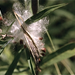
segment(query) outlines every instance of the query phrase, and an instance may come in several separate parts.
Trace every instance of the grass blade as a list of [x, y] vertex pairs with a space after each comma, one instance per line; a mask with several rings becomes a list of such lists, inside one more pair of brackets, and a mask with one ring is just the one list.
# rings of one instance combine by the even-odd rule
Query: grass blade
[[53, 11], [57, 9], [66, 5], [67, 4], [63, 3], [61, 4], [50, 6], [46, 8], [40, 12], [31, 17], [25, 21], [26, 24], [30, 24], [37, 21], [51, 13]]
[[[1, 48], [0, 49], [0, 56], [1, 54], [4, 50], [5, 47], [9, 44], [11, 40], [7, 41], [9, 42], [5, 42], [5, 44], [1, 46], [1, 45], [0, 43]], [[2, 43], [3, 43], [3, 42], [2, 41]]]
[[36, 75], [35, 74], [31, 61], [31, 57], [28, 61], [29, 66], [32, 73], [32, 75]]
[[32, 75], [36, 75], [34, 71], [33, 66], [31, 60], [30, 53], [28, 49], [26, 49], [26, 53], [29, 66], [30, 69], [32, 73]]
[[[45, 27], [45, 30], [46, 32], [50, 42], [54, 51], [55, 51], [55, 48], [53, 42], [49, 33]], [[54, 65], [58, 74], [59, 75], [61, 75], [60, 69], [59, 68], [56, 62]], [[51, 51], [52, 53], [52, 50]]]
[[71, 69], [67, 63], [63, 61], [61, 61], [62, 63], [66, 68], [70, 74], [70, 75], [74, 75], [73, 71]]
[[15, 21], [13, 21], [10, 26], [7, 26], [7, 28], [6, 32], [8, 32], [8, 31], [11, 27]]
[[[74, 54], [75, 56], [75, 43], [72, 43], [68, 44], [54, 52], [46, 56], [40, 64], [41, 65], [46, 64], [47, 65], [51, 65], [62, 60], [73, 56]], [[47, 64], [48, 61], [49, 64]]]
[[15, 68], [20, 57], [22, 52], [23, 52], [23, 48], [22, 50], [20, 50], [12, 62], [7, 71], [5, 74], [6, 75], [12, 75], [13, 72]]

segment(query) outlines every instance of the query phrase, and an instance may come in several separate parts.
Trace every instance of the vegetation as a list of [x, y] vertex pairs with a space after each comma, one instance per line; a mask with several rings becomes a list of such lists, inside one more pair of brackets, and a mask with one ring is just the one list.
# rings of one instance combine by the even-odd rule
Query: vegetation
[[74, 66], [75, 60], [75, 34], [75, 16], [74, 9], [75, 5], [75, 1], [73, 0], [1, 0], [0, 3], [0, 75], [74, 75], [75, 73], [75, 64]]

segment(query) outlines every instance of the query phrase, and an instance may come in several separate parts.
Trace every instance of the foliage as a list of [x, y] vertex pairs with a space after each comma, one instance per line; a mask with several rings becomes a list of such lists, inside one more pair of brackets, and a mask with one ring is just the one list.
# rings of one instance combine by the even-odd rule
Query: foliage
[[[35, 13], [37, 14], [34, 14], [25, 21], [23, 22], [26, 23], [28, 25], [29, 25], [36, 22], [45, 17], [48, 17], [49, 21], [49, 24], [46, 31], [45, 36], [44, 34], [45, 40], [45, 46], [47, 50], [45, 56], [40, 58], [42, 59], [41, 60], [39, 65], [42, 71], [37, 74], [40, 75], [44, 75], [57, 74], [62, 73], [60, 74], [65, 75], [74, 74], [75, 72], [74, 67], [75, 59], [74, 61], [75, 55], [74, 57], [75, 47], [75, 24], [75, 16], [74, 18], [75, 13], [73, 12], [75, 12], [73, 7], [75, 7], [75, 1], [71, 0], [56, 0], [39, 0], [39, 6], [37, 3], [38, 7], [38, 12]], [[28, 74], [36, 75], [35, 66], [34, 60], [31, 54], [29, 49], [25, 47], [26, 46], [22, 44], [22, 41], [15, 43], [17, 42], [12, 43], [10, 42], [14, 39], [14, 35], [12, 36], [8, 34], [10, 34], [9, 30], [10, 32], [11, 27], [15, 21], [15, 19], [16, 19], [13, 13], [13, 10], [11, 10], [12, 7], [15, 2], [17, 3], [18, 1], [12, 0], [6, 0], [8, 1], [2, 0], [4, 1], [0, 1], [0, 9], [2, 13], [0, 13], [0, 15], [3, 19], [3, 17], [8, 18], [9, 12], [13, 14], [13, 16], [9, 16], [11, 18], [9, 24], [11, 25], [5, 25], [5, 19], [1, 20], [0, 23], [0, 28], [3, 32], [1, 33], [0, 31], [0, 75], [19, 75], [30, 75]], [[32, 11], [33, 13], [32, 7], [34, 7], [33, 3], [31, 8], [30, 0], [26, 1], [22, 0], [23, 1], [19, 0], [19, 3], [22, 5], [22, 9], [26, 9], [25, 10], [30, 8]], [[54, 67], [55, 63], [58, 67]], [[59, 73], [57, 70], [57, 68], [60, 71]], [[9, 8], [9, 9], [6, 8], [10, 7]], [[28, 5], [29, 7], [26, 6]], [[7, 10], [4, 10], [5, 9]], [[41, 10], [42, 9], [44, 10]], [[39, 70], [40, 72], [40, 69]]]

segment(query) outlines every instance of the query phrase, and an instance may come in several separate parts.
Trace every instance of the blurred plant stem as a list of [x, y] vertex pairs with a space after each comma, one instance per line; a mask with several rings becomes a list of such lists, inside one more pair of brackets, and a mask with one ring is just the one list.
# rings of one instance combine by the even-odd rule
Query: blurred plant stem
[[[45, 30], [51, 43], [53, 49], [55, 52], [55, 48], [53, 43], [51, 37], [46, 28], [45, 29]], [[54, 65], [58, 74], [59, 75], [61, 75], [61, 73], [57, 64], [56, 62]], [[52, 53], [52, 50], [51, 51]]]
[[[75, 75], [74, 74], [70, 67], [68, 66], [70, 65], [66, 65], [68, 64], [64, 61], [61, 61], [61, 62], [66, 68], [71, 75]], [[55, 52], [55, 48], [52, 41], [51, 37], [46, 28], [45, 29], [45, 30], [48, 36], [52, 46], [52, 47]], [[60, 71], [57, 64], [55, 63], [54, 65], [57, 71], [58, 75], [61, 75]], [[52, 51], [53, 50], [49, 51], [51, 54]]]
[[32, 0], [31, 2], [32, 10], [33, 14], [36, 14], [38, 10], [38, 4], [39, 0]]
[[61, 61], [63, 65], [64, 65], [70, 74], [70, 75], [74, 75], [73, 71], [71, 69], [68, 64], [67, 64], [65, 60], [63, 61]]

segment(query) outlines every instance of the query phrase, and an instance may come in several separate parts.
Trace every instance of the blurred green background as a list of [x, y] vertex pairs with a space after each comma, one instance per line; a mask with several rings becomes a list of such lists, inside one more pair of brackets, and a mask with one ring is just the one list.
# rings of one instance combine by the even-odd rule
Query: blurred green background
[[[40, 8], [42, 6], [43, 6], [43, 8], [47, 7], [51, 5], [53, 5], [63, 3], [67, 3], [67, 5], [54, 11], [49, 15], [48, 16], [49, 20], [49, 24], [47, 28], [48, 31], [51, 36], [53, 42], [56, 50], [66, 44], [71, 42], [75, 42], [75, 1], [73, 0], [39, 0], [39, 10], [39, 12], [42, 8]], [[13, 59], [16, 54], [16, 51], [11, 49], [11, 45], [8, 45], [4, 50], [2, 54], [0, 56], [0, 75], [4, 75], [7, 70], [8, 67], [11, 63]], [[31, 73], [29, 69], [25, 53], [25, 50], [24, 53], [23, 52], [19, 60], [18, 65], [15, 70], [13, 74], [14, 75], [30, 75]], [[0, 0], [0, 9], [2, 13], [3, 18], [4, 17], [9, 17], [5, 15], [9, 14], [7, 13], [10, 12], [12, 13], [12, 4], [13, 6], [14, 2], [17, 2], [17, 0]], [[44, 66], [46, 67], [42, 68], [42, 72], [38, 74], [41, 75], [57, 75], [56, 69], [55, 69], [54, 65], [49, 65], [51, 66]], [[70, 58], [65, 60], [70, 67], [75, 74], [74, 63], [75, 65], [75, 56], [74, 56]], [[70, 75], [70, 74], [67, 70], [60, 61], [59, 63], [58, 61], [58, 64], [60, 71], [62, 75]], [[52, 47], [49, 41], [49, 39], [47, 35], [47, 34], [44, 35], [45, 39], [45, 45], [48, 51], [47, 52], [50, 50], [48, 49], [52, 49]], [[22, 5], [23, 8], [25, 8], [25, 4], [26, 4], [24, 0], [18, 0]], [[2, 28], [2, 26], [1, 28], [2, 22], [0, 22], [0, 28], [1, 26], [0, 30]], [[27, 0], [29, 1], [31, 0]], [[12, 46], [14, 46], [13, 44]], [[11, 18], [12, 20], [12, 17]]]

